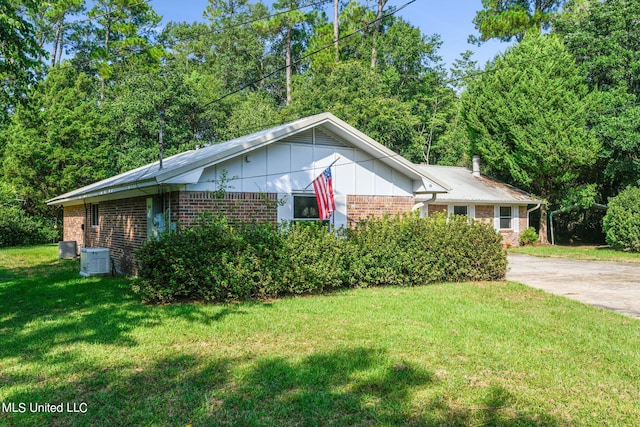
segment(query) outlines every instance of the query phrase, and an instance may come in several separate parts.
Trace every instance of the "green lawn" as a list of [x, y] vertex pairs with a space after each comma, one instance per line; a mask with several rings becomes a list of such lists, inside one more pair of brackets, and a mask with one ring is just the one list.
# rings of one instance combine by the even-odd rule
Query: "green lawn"
[[640, 263], [640, 253], [617, 251], [607, 247], [585, 246], [578, 246], [546, 245], [544, 246], [527, 246], [509, 249], [509, 252], [526, 254], [544, 257], [561, 257], [584, 260], [624, 262]]
[[[353, 290], [326, 295], [220, 306], [194, 304], [153, 307], [141, 305], [128, 291], [128, 278], [80, 278], [78, 261], [56, 261], [56, 246], [0, 250], [0, 403], [26, 404], [26, 413], [0, 412], [0, 426], [99, 425], [207, 426], [212, 425], [282, 426], [305, 425], [483, 425], [500, 426], [523, 425], [635, 425], [640, 417], [640, 322], [508, 282], [433, 285], [417, 288], [384, 288]], [[56, 404], [86, 404], [86, 413], [29, 413], [29, 403]]]

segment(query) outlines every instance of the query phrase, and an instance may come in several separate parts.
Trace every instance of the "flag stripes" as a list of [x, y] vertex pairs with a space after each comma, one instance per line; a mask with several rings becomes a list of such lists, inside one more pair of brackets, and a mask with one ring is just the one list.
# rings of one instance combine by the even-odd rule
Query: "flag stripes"
[[332, 181], [331, 167], [327, 167], [320, 175], [314, 179], [313, 184], [319, 212], [320, 219], [323, 220], [328, 219], [335, 210], [336, 209], [335, 204]]

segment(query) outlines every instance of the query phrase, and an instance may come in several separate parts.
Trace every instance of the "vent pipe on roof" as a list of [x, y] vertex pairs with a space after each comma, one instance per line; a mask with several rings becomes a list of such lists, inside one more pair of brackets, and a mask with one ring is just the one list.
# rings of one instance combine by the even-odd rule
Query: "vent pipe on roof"
[[472, 172], [473, 176], [477, 177], [481, 177], [480, 168], [480, 156], [478, 155], [474, 155], [472, 159], [473, 165]]

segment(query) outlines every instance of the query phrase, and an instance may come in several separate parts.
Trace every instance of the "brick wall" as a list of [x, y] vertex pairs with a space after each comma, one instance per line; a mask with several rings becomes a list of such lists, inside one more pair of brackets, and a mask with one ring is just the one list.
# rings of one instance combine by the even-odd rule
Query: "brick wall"
[[85, 242], [83, 226], [85, 224], [86, 214], [84, 205], [77, 205], [73, 206], [68, 206], [64, 207], [63, 228], [63, 240], [68, 241], [76, 241], [78, 250], [82, 248]]
[[442, 213], [447, 214], [448, 210], [448, 209], [447, 205], [429, 204], [428, 207], [428, 214], [431, 215], [437, 213]]
[[387, 214], [393, 215], [399, 213], [410, 212], [415, 204], [415, 199], [411, 197], [375, 196], [361, 196], [347, 195], [347, 225], [350, 227], [359, 221], [372, 216], [377, 217]]
[[277, 223], [277, 193], [245, 193], [227, 192], [222, 199], [210, 192], [181, 192], [172, 194], [172, 221], [178, 221], [181, 226], [190, 226], [197, 218], [199, 213], [205, 212], [222, 213], [233, 221], [249, 222], [254, 221]]
[[143, 247], [146, 242], [147, 227], [146, 212], [146, 198], [142, 197], [110, 201], [99, 203], [99, 218], [98, 227], [88, 227], [87, 236], [87, 247], [108, 247], [117, 273], [136, 274], [136, 267], [134, 257], [134, 251]]

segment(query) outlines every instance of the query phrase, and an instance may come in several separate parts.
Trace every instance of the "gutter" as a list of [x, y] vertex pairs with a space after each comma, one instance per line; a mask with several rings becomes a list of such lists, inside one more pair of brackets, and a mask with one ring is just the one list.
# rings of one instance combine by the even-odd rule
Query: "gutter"
[[432, 197], [429, 199], [418, 202], [413, 206], [411, 210], [412, 212], [422, 208], [425, 206], [430, 204], [436, 201], [437, 195], [437, 193], [432, 193]]

